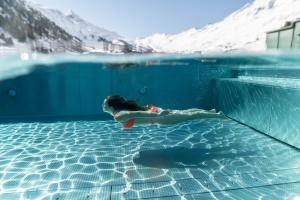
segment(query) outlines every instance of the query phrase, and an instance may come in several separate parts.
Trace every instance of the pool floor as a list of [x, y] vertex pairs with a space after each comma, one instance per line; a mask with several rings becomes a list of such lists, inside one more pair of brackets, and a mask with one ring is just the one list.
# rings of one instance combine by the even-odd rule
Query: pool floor
[[52, 199], [56, 200], [71, 199], [213, 199], [296, 199], [300, 194], [300, 151], [231, 120], [224, 120], [211, 119], [207, 120], [197, 120], [172, 126], [157, 126], [139, 127], [128, 130], [122, 130], [119, 125], [112, 121], [77, 121], [73, 122], [0, 124], [0, 199]]

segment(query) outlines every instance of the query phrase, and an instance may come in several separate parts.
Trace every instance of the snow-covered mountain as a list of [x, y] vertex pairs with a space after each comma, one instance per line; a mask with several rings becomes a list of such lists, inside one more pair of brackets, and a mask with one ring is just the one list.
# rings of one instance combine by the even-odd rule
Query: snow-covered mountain
[[0, 46], [22, 48], [30, 49], [36, 51], [44, 52], [61, 51], [82, 51], [81, 40], [68, 33], [63, 29], [58, 26], [38, 11], [29, 6], [22, 0], [0, 0]]
[[84, 40], [97, 40], [102, 38], [108, 40], [122, 39], [122, 36], [114, 32], [109, 31], [103, 28], [100, 28], [86, 21], [79, 16], [71, 10], [67, 11], [66, 13], [62, 13], [61, 11], [40, 6], [38, 7], [34, 7], [37, 9], [43, 13], [43, 14], [65, 30], [69, 33], [76, 36], [81, 39]]
[[62, 28], [68, 33], [77, 37], [83, 42], [83, 46], [87, 51], [110, 52], [119, 52], [130, 51], [129, 46], [131, 45], [123, 39], [123, 37], [118, 34], [96, 26], [86, 21], [79, 16], [77, 14], [70, 10], [65, 13], [58, 10], [54, 9], [47, 8], [40, 5], [31, 3], [31, 6], [38, 10], [57, 25]]
[[228, 16], [224, 20], [214, 24], [208, 25], [201, 29], [197, 29], [193, 28], [184, 32], [175, 35], [157, 34], [141, 39], [136, 39], [136, 44], [152, 48], [157, 52], [168, 52], [177, 53], [182, 52], [186, 53], [197, 52], [213, 52], [236, 51], [244, 50], [249, 51], [258, 51], [266, 49], [265, 42], [266, 33], [267, 31], [280, 28], [286, 21], [293, 20], [300, 17], [300, 0], [254, 0], [253, 2], [246, 5], [242, 8]]
[[73, 51], [74, 52], [90, 52], [113, 53], [122, 53], [148, 51], [148, 49], [136, 46], [122, 38], [121, 36], [116, 33], [100, 28], [89, 23], [74, 13], [70, 11], [64, 14], [60, 11], [53, 9], [48, 9], [26, 0], [0, 0], [0, 49], [11, 47], [17, 50], [33, 51], [46, 52], [44, 53]]

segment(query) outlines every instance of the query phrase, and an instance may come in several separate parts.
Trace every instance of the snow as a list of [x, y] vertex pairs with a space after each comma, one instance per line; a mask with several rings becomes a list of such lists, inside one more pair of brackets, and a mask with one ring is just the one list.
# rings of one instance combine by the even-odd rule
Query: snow
[[118, 40], [123, 37], [114, 32], [106, 30], [106, 29], [98, 27], [86, 21], [79, 16], [71, 10], [64, 13], [58, 10], [54, 9], [47, 8], [37, 4], [31, 2], [31, 6], [35, 9], [38, 10], [49, 19], [68, 33], [80, 39], [83, 43], [84, 49], [87, 51], [96, 51], [105, 52], [107, 47], [112, 40]]
[[15, 47], [12, 47], [0, 46], [0, 55], [1, 55], [9, 53], [17, 53], [18, 51], [19, 50]]
[[74, 39], [79, 39], [82, 45], [82, 50], [88, 52], [105, 52], [112, 53], [121, 51], [125, 51], [127, 46], [132, 46], [130, 41], [126, 41], [123, 37], [116, 33], [96, 26], [86, 21], [74, 12], [71, 9], [64, 13], [58, 10], [45, 7], [31, 0], [26, 0], [26, 6], [33, 9], [38, 11], [41, 13], [51, 21], [64, 30], [70, 35], [74, 36]]
[[121, 39], [122, 37], [116, 33], [107, 30], [93, 25], [87, 22], [72, 11], [70, 10], [67, 12], [65, 14], [58, 10], [53, 9], [49, 9], [41, 7], [34, 7], [42, 13], [48, 18], [54, 22], [59, 26], [68, 32], [68, 33], [77, 37], [84, 41], [86, 40], [89, 41], [97, 41], [98, 37], [101, 37], [107, 40]]
[[137, 46], [149, 47], [158, 52], [174, 53], [213, 52], [236, 51], [261, 51], [266, 49], [265, 40], [266, 32], [271, 30], [280, 28], [287, 21], [292, 21], [300, 17], [300, 0], [255, 0], [228, 16], [224, 20], [214, 24], [208, 25], [201, 29], [193, 28], [178, 34], [173, 35], [161, 34], [157, 34], [141, 39], [137, 39], [135, 42]]
[[[21, 16], [20, 24], [15, 24], [18, 26], [29, 23], [30, 18], [36, 19], [37, 21], [44, 17], [56, 24], [56, 26], [44, 27], [49, 33], [51, 37], [43, 37], [22, 43], [15, 38], [10, 36], [9, 31], [0, 28], [0, 32], [2, 39], [0, 37], [0, 46], [6, 46], [6, 37], [12, 38], [14, 45], [14, 49], [23, 52], [35, 50], [45, 52], [53, 52], [57, 53], [67, 51], [76, 51], [110, 53], [118, 53], [134, 51], [136, 48], [131, 41], [126, 41], [123, 37], [116, 33], [96, 26], [86, 21], [71, 10], [69, 10], [65, 13], [61, 12], [61, 11], [44, 7], [34, 2], [27, 0], [15, 0], [18, 6], [25, 9], [27, 14]], [[9, 5], [6, 6], [10, 7], [10, 11], [14, 12], [16, 16], [18, 12], [14, 6]], [[0, 15], [7, 15], [7, 12], [0, 7]], [[0, 52], [11, 51], [11, 48], [1, 48]], [[56, 36], [51, 33], [58, 31], [61, 35]], [[72, 40], [64, 40], [65, 35], [68, 39], [71, 35]], [[52, 31], [48, 29], [51, 28], [56, 29]], [[31, 12], [36, 14], [31, 16]], [[144, 50], [142, 47], [138, 49]], [[39, 12], [32, 12], [37, 11]]]

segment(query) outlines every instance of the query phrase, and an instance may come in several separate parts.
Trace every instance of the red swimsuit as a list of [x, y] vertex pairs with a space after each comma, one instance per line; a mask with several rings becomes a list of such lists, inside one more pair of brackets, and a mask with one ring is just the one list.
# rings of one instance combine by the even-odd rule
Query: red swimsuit
[[[126, 129], [132, 128], [134, 125], [136, 121], [136, 120], [137, 119], [133, 118], [129, 120], [124, 124], [123, 123], [123, 128]], [[153, 113], [157, 113], [159, 112], [159, 108], [154, 106], [150, 106], [149, 110]]]

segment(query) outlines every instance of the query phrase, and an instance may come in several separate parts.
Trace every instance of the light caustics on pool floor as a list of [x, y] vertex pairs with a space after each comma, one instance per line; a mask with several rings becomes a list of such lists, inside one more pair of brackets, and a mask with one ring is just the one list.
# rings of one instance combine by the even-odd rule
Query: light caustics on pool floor
[[150, 199], [154, 198], [177, 199], [292, 199], [300, 195], [300, 155], [299, 151], [251, 129], [230, 120], [223, 121], [212, 119], [208, 120], [197, 120], [172, 126], [158, 126], [140, 127], [129, 130], [122, 130], [114, 121], [82, 121], [72, 122], [0, 124], [0, 199], [53, 199], [57, 200], [66, 199]]

